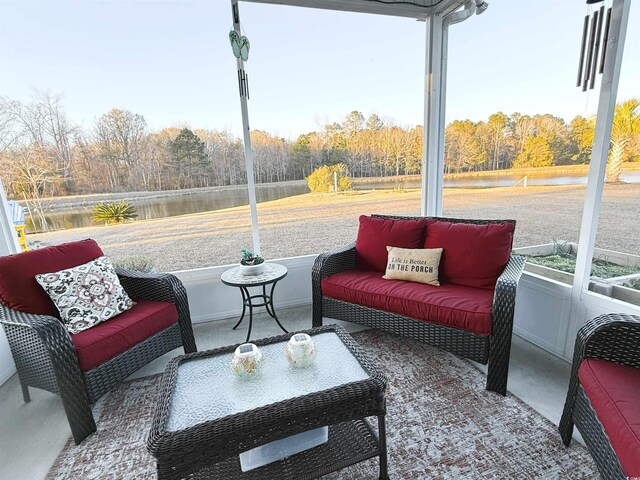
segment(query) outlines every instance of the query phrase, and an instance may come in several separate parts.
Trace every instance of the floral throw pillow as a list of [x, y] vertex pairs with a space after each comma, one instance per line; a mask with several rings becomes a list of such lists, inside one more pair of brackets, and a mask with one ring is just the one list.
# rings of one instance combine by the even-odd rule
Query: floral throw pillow
[[66, 327], [71, 334], [75, 334], [92, 327], [129, 309], [135, 304], [126, 293], [120, 283], [110, 259], [105, 255], [90, 262], [71, 268], [52, 273], [38, 274], [35, 278], [52, 300], [60, 312], [61, 318]]

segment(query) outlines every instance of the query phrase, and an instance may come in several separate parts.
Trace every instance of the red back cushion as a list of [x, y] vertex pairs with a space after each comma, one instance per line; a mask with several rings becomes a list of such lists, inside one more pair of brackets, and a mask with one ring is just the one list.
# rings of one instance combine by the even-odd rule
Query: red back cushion
[[359, 219], [360, 223], [356, 243], [356, 263], [359, 269], [386, 271], [388, 253], [386, 247], [391, 246], [405, 248], [422, 248], [424, 241], [425, 219], [405, 220], [382, 218], [378, 218], [362, 215]]
[[49, 273], [83, 264], [102, 256], [103, 252], [94, 240], [89, 239], [80, 241], [67, 243], [7, 256], [0, 257], [0, 301], [12, 309], [34, 314], [53, 315], [57, 316], [58, 312], [52, 301], [35, 279], [35, 274]]
[[510, 257], [515, 227], [514, 223], [502, 222], [483, 224], [476, 224], [431, 219], [427, 221], [427, 233], [424, 248], [443, 248], [440, 265], [439, 276], [441, 283], [451, 283], [480, 288], [491, 289], [495, 287], [497, 279], [503, 271]]

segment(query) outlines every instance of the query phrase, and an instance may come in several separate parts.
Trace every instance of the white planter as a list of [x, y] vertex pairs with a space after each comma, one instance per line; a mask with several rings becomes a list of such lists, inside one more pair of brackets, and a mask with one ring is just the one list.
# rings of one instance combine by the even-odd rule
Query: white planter
[[[606, 279], [592, 277], [587, 288], [591, 291], [636, 305], [640, 305], [640, 291], [623, 286], [623, 283], [633, 278], [637, 278], [640, 274], [633, 274], [620, 277], [614, 277]], [[524, 270], [561, 283], [572, 285], [574, 274], [527, 262]], [[593, 258], [606, 258], [608, 262], [626, 266], [640, 265], [640, 256], [603, 249], [595, 248]], [[545, 244], [535, 246], [514, 248], [513, 252], [517, 254], [532, 255], [552, 255], [554, 250], [554, 244]], [[569, 248], [571, 253], [577, 254], [578, 244], [570, 242], [566, 244]]]
[[245, 276], [253, 276], [260, 275], [264, 270], [265, 262], [257, 265], [245, 265], [241, 264], [239, 265], [241, 274]]

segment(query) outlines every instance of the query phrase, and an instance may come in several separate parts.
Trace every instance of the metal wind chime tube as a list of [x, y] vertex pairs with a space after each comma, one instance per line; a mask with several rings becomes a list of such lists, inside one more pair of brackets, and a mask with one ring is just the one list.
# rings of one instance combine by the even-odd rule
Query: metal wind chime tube
[[594, 46], [598, 12], [597, 11], [593, 13], [591, 20], [591, 25], [587, 51], [586, 66], [583, 78], [583, 82], [582, 89], [583, 92], [587, 90], [588, 85], [590, 77]]
[[[597, 72], [603, 75], [611, 17], [611, 7], [607, 11], [607, 17], [605, 23], [605, 8], [603, 4], [599, 10], [593, 12], [593, 16], [586, 15], [584, 20], [577, 78], [577, 87], [582, 87], [582, 91], [589, 89], [594, 89]], [[591, 0], [586, 3], [598, 3], [598, 0]], [[600, 65], [598, 69], [598, 62]]]
[[604, 69], [606, 56], [607, 45], [609, 38], [609, 34], [610, 24], [611, 20], [612, 8], [608, 8], [607, 12], [607, 16], [604, 33], [604, 37], [602, 43], [603, 46], [602, 51], [599, 73], [602, 74], [604, 73]]
[[601, 6], [597, 16], [597, 29], [593, 53], [592, 70], [590, 77], [590, 83], [589, 88], [592, 89], [594, 88], [599, 54], [600, 43], [602, 28], [604, 12], [604, 6]]
[[589, 24], [589, 15], [586, 15], [584, 19], [583, 32], [579, 60], [579, 65], [577, 78], [577, 82], [576, 86], [579, 87], [582, 85], [582, 74], [584, 66], [584, 57]]
[[248, 74], [242, 69], [238, 69], [238, 77], [239, 93], [241, 97], [246, 96], [247, 100], [251, 99], [249, 95], [248, 80]]

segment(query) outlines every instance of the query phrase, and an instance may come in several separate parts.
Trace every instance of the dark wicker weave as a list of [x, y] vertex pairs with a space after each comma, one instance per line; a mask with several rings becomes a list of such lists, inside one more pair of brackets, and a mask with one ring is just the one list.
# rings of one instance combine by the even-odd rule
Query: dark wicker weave
[[578, 376], [578, 370], [583, 360], [589, 358], [604, 360], [624, 365], [640, 368], [640, 317], [626, 314], [606, 314], [595, 318], [585, 323], [578, 332], [576, 340], [571, 374], [567, 396], [559, 428], [564, 444], [568, 446], [571, 441], [574, 424], [577, 426], [601, 474], [603, 479], [627, 479], [624, 473], [607, 435], [580, 383]]
[[[306, 331], [310, 335], [331, 331], [335, 332], [369, 374], [369, 379], [344, 384], [330, 389], [292, 398], [255, 409], [204, 422], [185, 429], [171, 432], [164, 430], [168, 420], [172, 396], [180, 364], [191, 359], [232, 354], [237, 345], [177, 357], [168, 364], [160, 389], [159, 398], [146, 448], [157, 458], [158, 479], [213, 478], [222, 480], [239, 479], [311, 479], [376, 456], [380, 456], [380, 479], [388, 479], [387, 466], [385, 421], [386, 406], [385, 401], [386, 379], [354, 340], [340, 326], [332, 325]], [[282, 460], [245, 473], [241, 472], [238, 457], [240, 453], [270, 442], [325, 425], [330, 425], [329, 442], [323, 445]], [[294, 333], [254, 341], [258, 346], [287, 341]], [[377, 416], [379, 433], [378, 438], [366, 420], [367, 416]]]
[[131, 298], [171, 302], [176, 305], [179, 315], [179, 322], [147, 339], [129, 350], [86, 372], [80, 370], [77, 355], [69, 333], [59, 319], [52, 316], [29, 314], [0, 305], [0, 319], [8, 339], [19, 377], [25, 403], [30, 401], [28, 387], [40, 388], [61, 396], [63, 404], [75, 442], [79, 443], [96, 430], [91, 405], [125, 378], [152, 360], [182, 345], [186, 353], [197, 351], [193, 334], [186, 292], [183, 285], [175, 276], [168, 274], [153, 275], [117, 269], [120, 281]]
[[[506, 391], [517, 285], [526, 261], [525, 257], [512, 255], [505, 269], [497, 281], [493, 303], [491, 336], [485, 336], [441, 325], [433, 324], [396, 314], [322, 296], [322, 279], [339, 272], [354, 269], [356, 265], [355, 242], [337, 251], [323, 254], [316, 259], [312, 272], [313, 308], [313, 327], [321, 326], [324, 317], [352, 322], [385, 330], [395, 334], [409, 337], [449, 351], [457, 355], [488, 365], [487, 389], [505, 395]], [[437, 219], [460, 223], [483, 224], [502, 222], [515, 224], [514, 220], [470, 220], [443, 218]], [[414, 219], [422, 217], [407, 217], [372, 215], [379, 218]]]

